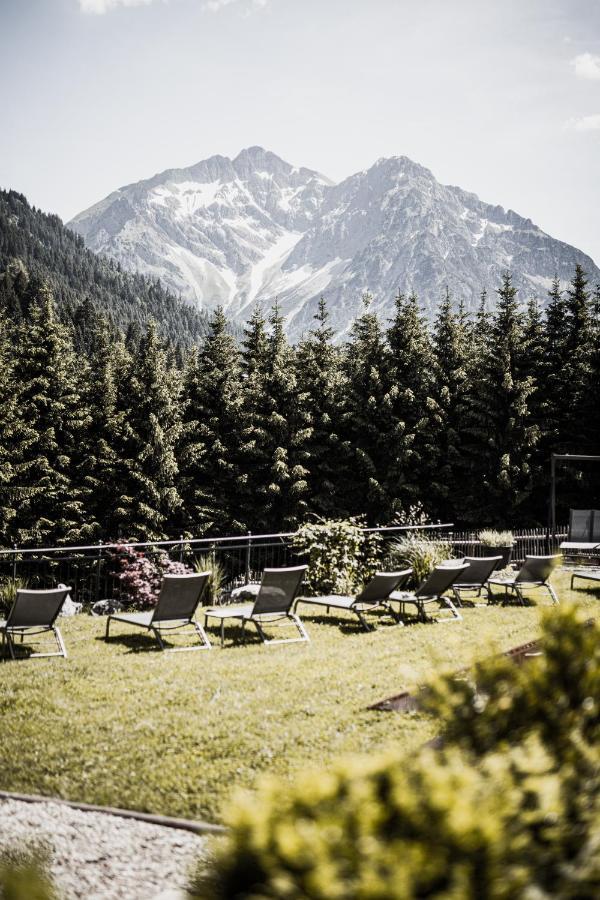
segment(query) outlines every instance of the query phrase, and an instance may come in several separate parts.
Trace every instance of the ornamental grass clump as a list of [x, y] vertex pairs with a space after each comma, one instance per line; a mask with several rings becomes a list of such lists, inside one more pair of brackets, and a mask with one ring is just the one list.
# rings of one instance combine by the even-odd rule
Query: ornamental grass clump
[[478, 539], [484, 546], [491, 547], [513, 547], [516, 542], [513, 532], [506, 530], [501, 531], [489, 529], [484, 529], [478, 533]]
[[230, 832], [225, 844], [208, 865], [202, 859], [189, 894], [211, 900], [394, 900], [417, 898], [509, 900], [513, 898], [597, 898], [600, 890], [600, 626], [586, 624], [579, 612], [564, 606], [549, 612], [543, 619], [542, 655], [521, 667], [502, 657], [476, 665], [471, 677], [439, 676], [422, 695], [425, 708], [436, 720], [443, 742], [440, 749], [425, 748], [405, 759], [399, 753], [342, 761], [328, 770], [306, 771], [292, 783], [271, 778], [263, 782], [257, 795], [240, 795], [229, 813]]
[[216, 560], [213, 554], [207, 553], [199, 556], [194, 563], [194, 570], [199, 573], [209, 571], [211, 573], [203, 600], [203, 606], [213, 605], [218, 602], [226, 579], [226, 572], [224, 566]]
[[388, 551], [388, 564], [390, 568], [412, 567], [413, 571], [413, 581], [415, 585], [420, 584], [431, 572], [435, 566], [451, 558], [452, 554], [452, 546], [448, 541], [429, 539], [421, 532], [412, 532], [392, 541]]
[[346, 520], [328, 520], [303, 525], [292, 538], [292, 545], [298, 555], [307, 562], [309, 567], [305, 579], [303, 591], [309, 595], [323, 595], [330, 594], [355, 595], [377, 570], [381, 554], [381, 540], [377, 534], [366, 532], [359, 519], [351, 518]]

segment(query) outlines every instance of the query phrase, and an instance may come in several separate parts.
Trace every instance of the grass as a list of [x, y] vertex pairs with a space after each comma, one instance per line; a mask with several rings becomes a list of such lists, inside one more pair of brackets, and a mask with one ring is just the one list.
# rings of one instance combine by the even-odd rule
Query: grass
[[[303, 614], [312, 643], [267, 647], [257, 644], [219, 647], [198, 653], [161, 653], [146, 635], [114, 624], [115, 639], [107, 646], [102, 640], [104, 620], [81, 616], [61, 622], [70, 659], [33, 660], [0, 665], [1, 788], [219, 822], [224, 804], [236, 787], [252, 787], [260, 773], [275, 772], [287, 776], [305, 765], [325, 766], [334, 756], [374, 752], [392, 746], [410, 753], [435, 733], [435, 724], [418, 713], [406, 715], [368, 711], [366, 707], [378, 699], [417, 687], [434, 668], [455, 670], [481, 656], [531, 640], [538, 633], [538, 607], [496, 607], [465, 609], [462, 623], [400, 627], [382, 621], [374, 633], [360, 632], [349, 617]], [[567, 577], [560, 573], [555, 580], [562, 600], [574, 599], [594, 616], [598, 607], [598, 590], [569, 591]]]

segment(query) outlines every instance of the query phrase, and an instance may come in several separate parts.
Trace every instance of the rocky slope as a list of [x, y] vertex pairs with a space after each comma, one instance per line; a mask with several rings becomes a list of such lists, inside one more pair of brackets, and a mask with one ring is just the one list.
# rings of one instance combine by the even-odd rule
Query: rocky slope
[[459, 187], [440, 185], [429, 170], [404, 157], [381, 159], [370, 168], [335, 184], [317, 172], [292, 166], [260, 147], [245, 149], [233, 160], [218, 155], [186, 169], [175, 169], [120, 189], [78, 216], [68, 225], [83, 236], [88, 247], [117, 259], [125, 268], [155, 275], [189, 302], [206, 309], [222, 304], [232, 319], [245, 320], [257, 301], [268, 307], [277, 297], [286, 316], [289, 334], [296, 339], [310, 326], [319, 296], [326, 296], [335, 329], [340, 337], [347, 333], [365, 290], [373, 294], [375, 307], [384, 318], [391, 314], [394, 293], [415, 291], [431, 315], [447, 285], [455, 298], [474, 308], [484, 287], [492, 300], [502, 272], [510, 267], [523, 302], [531, 295], [544, 299], [554, 273], [567, 283], [579, 261], [593, 281], [600, 280], [600, 271], [591, 259], [577, 249], [550, 237], [525, 217], [485, 203]]

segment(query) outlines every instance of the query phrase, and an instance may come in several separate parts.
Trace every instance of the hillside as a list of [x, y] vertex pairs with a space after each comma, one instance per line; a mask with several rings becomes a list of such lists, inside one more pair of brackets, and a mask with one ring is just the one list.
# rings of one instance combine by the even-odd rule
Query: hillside
[[124, 331], [132, 324], [143, 325], [151, 316], [159, 323], [162, 335], [175, 344], [188, 345], [195, 343], [205, 333], [206, 317], [204, 313], [191, 307], [161, 285], [155, 278], [123, 271], [120, 265], [87, 249], [82, 238], [64, 226], [59, 216], [46, 214], [29, 205], [25, 197], [14, 191], [0, 191], [0, 274], [11, 260], [18, 259], [22, 262], [30, 275], [46, 280], [51, 288], [61, 317], [65, 322], [74, 320], [83, 301], [90, 301], [97, 309], [106, 313], [114, 325]]

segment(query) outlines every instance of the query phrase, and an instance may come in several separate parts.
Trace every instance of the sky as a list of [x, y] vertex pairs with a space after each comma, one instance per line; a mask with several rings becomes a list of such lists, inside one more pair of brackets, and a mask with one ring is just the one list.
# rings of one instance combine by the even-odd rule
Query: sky
[[0, 0], [0, 186], [22, 191], [33, 205], [68, 220], [117, 188], [170, 168], [189, 166], [214, 154], [234, 157], [244, 146], [261, 145], [295, 165], [317, 169], [336, 181], [369, 167], [379, 158], [403, 154], [430, 168], [439, 181], [476, 192], [482, 200], [516, 210], [552, 235], [588, 252], [600, 265], [600, 0]]

